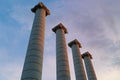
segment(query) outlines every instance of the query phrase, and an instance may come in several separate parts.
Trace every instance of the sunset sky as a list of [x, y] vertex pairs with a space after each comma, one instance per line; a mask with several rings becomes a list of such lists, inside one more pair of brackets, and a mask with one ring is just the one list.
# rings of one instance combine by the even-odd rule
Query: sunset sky
[[[34, 17], [34, 13], [31, 12], [31, 8], [32, 8], [41, 1], [47, 6], [51, 13], [51, 15], [47, 16], [46, 19], [45, 41], [44, 59], [43, 68], [42, 80], [56, 80], [56, 51], [55, 42], [56, 42], [55, 38], [55, 34], [51, 29], [58, 24], [61, 23], [67, 28], [68, 32], [68, 34], [66, 34], [66, 40], [67, 44], [71, 41], [75, 39], [79, 40], [82, 46], [81, 51], [81, 53], [88, 51], [92, 54], [93, 58], [93, 60], [92, 60], [98, 80], [120, 80], [120, 0], [0, 0], [0, 80], [20, 80], [22, 70], [26, 53], [29, 38], [32, 25]], [[67, 47], [68, 51], [70, 68], [71, 80], [75, 80], [74, 68], [73, 64], [72, 53], [71, 48]]]

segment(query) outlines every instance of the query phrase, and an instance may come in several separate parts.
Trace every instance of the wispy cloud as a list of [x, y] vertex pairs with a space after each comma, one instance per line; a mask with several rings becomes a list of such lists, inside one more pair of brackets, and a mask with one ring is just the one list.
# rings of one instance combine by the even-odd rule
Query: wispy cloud
[[33, 19], [34, 15], [32, 14], [35, 14], [31, 12], [31, 6], [27, 5], [26, 6], [20, 5], [14, 5], [12, 9], [11, 8], [11, 13], [10, 14], [11, 18], [15, 20], [20, 26], [21, 27], [21, 31], [26, 31], [24, 30], [28, 31], [26, 30], [31, 30]]
[[6, 80], [16, 80], [20, 79], [21, 71], [21, 65], [17, 63], [12, 63], [11, 61], [9, 65], [9, 63], [7, 64], [2, 65], [4, 66], [0, 66], [0, 72], [1, 70], [0, 77], [1, 77]]
[[[61, 21], [67, 28], [69, 33], [66, 35], [67, 43], [75, 38], [77, 38], [81, 42], [83, 47], [81, 50], [82, 53], [87, 50], [89, 50], [93, 56], [93, 62], [95, 66], [96, 73], [99, 80], [119, 80], [120, 78], [118, 74], [120, 74], [120, 72], [118, 72], [120, 64], [119, 60], [120, 56], [119, 54], [120, 52], [120, 37], [119, 39], [120, 33], [120, 26], [119, 28], [120, 22], [120, 15], [119, 4], [119, 0], [114, 1], [110, 0], [78, 0], [74, 1], [70, 0], [67, 1], [63, 0], [59, 0], [61, 1], [56, 1], [51, 3], [47, 6], [50, 10], [51, 11], [51, 15], [47, 17], [46, 25], [45, 46], [44, 62], [43, 69], [43, 80], [55, 80], [56, 77], [55, 72], [56, 72], [55, 67], [55, 34], [50, 30]], [[11, 44], [14, 43], [14, 46], [11, 47], [15, 47], [18, 45], [25, 48], [25, 45], [27, 46], [28, 40], [28, 36], [29, 36], [32, 25], [34, 14], [32, 14], [30, 10], [34, 5], [14, 5], [12, 9], [10, 9], [10, 13], [9, 15], [11, 18], [11, 20], [15, 20], [16, 23], [19, 28], [17, 28], [13, 30], [10, 30], [13, 32], [14, 30], [17, 31], [11, 34], [15, 34], [13, 38], [13, 39], [9, 39], [9, 41], [11, 40]], [[20, 63], [23, 62], [23, 54], [25, 57], [25, 49], [22, 49], [22, 53], [19, 58], [22, 60], [18, 61], [19, 65], [15, 63], [13, 65], [12, 63], [12, 59], [6, 67], [4, 67], [0, 66], [3, 74], [0, 74], [4, 79], [8, 80], [16, 80], [20, 79], [20, 77], [22, 69], [23, 64]], [[71, 50], [72, 49], [68, 48], [70, 67], [71, 65], [71, 70], [72, 80], [75, 80], [71, 51]], [[1, 57], [11, 54], [14, 55], [10, 52], [18, 52], [16, 51], [11, 51], [8, 53], [9, 50], [0, 49], [1, 52], [6, 53], [5, 55], [0, 54], [0, 58]], [[0, 39], [3, 40], [2, 38], [6, 39], [7, 37], [2, 36]], [[8, 77], [9, 73], [14, 73], [9, 76]], [[24, 45], [20, 45], [21, 43], [24, 44]], [[14, 49], [18, 49], [18, 46], [17, 48]], [[48, 3], [45, 1], [44, 1], [44, 2]], [[8, 36], [5, 34], [4, 34], [4, 35]]]

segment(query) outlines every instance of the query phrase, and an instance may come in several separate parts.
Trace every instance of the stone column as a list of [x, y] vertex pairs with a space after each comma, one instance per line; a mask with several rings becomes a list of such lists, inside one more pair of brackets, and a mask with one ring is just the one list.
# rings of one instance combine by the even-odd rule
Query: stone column
[[88, 75], [88, 80], [97, 80], [96, 75], [94, 70], [93, 65], [91, 61], [92, 57], [90, 53], [88, 52], [84, 52], [86, 53], [82, 54], [82, 58], [83, 58], [85, 63], [87, 75]]
[[70, 77], [69, 65], [67, 51], [66, 42], [65, 35], [63, 35], [67, 33], [67, 30], [61, 23], [59, 24], [52, 29], [54, 33], [55, 31], [56, 35], [56, 60], [57, 68], [56, 66], [57, 70], [57, 80], [71, 80]]
[[72, 41], [68, 44], [70, 48], [71, 47], [72, 48], [72, 52], [73, 56], [74, 66], [76, 78], [76, 80], [87, 80], [86, 77], [85, 70], [83, 64], [81, 53], [79, 49], [80, 48], [82, 47], [78, 40], [76, 39]]
[[33, 24], [31, 33], [30, 37], [27, 51], [24, 65], [22, 74], [21, 79], [22, 80], [41, 80], [42, 72], [43, 57], [44, 47], [44, 39], [45, 23], [45, 17], [51, 13], [49, 11], [42, 2], [41, 2], [39, 3], [35, 6], [35, 7], [30, 10], [34, 13], [35, 13], [35, 16]]

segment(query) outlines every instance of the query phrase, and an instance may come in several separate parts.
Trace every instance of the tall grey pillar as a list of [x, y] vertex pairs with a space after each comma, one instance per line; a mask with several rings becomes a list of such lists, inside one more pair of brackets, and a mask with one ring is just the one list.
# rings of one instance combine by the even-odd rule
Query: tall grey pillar
[[72, 48], [72, 52], [73, 56], [74, 66], [76, 78], [76, 80], [88, 80], [86, 79], [85, 70], [83, 64], [82, 58], [79, 48], [81, 48], [82, 47], [78, 40], [76, 39], [72, 41], [68, 44], [70, 48], [71, 47]]
[[44, 45], [44, 39], [45, 23], [45, 17], [50, 14], [49, 10], [46, 8], [42, 2], [38, 3], [35, 7], [30, 10], [34, 13], [35, 13], [35, 16], [33, 24], [31, 33], [29, 42], [27, 51], [24, 65], [22, 74], [21, 79], [22, 80], [41, 80], [42, 72], [43, 57]]
[[86, 53], [82, 54], [82, 56], [84, 60], [86, 68], [86, 71], [88, 76], [88, 80], [97, 80], [96, 75], [94, 70], [93, 65], [91, 61], [92, 57], [90, 53], [88, 52], [84, 52]]
[[52, 29], [54, 33], [55, 31], [56, 35], [56, 57], [57, 71], [57, 80], [71, 80], [70, 76], [69, 65], [67, 51], [66, 42], [65, 35], [63, 35], [67, 33], [67, 30], [61, 23], [59, 24]]

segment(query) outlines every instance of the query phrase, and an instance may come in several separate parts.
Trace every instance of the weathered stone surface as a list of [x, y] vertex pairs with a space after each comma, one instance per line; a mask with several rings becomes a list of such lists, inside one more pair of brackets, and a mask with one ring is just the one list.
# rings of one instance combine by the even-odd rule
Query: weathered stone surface
[[74, 66], [76, 78], [76, 80], [87, 80], [86, 77], [84, 68], [81, 54], [79, 48], [81, 48], [81, 45], [77, 39], [76, 39], [72, 41], [68, 44], [70, 48], [71, 47], [72, 48], [72, 52], [73, 56]]
[[42, 74], [42, 67], [43, 61], [44, 45], [44, 39], [45, 23], [45, 19], [46, 15], [50, 14], [49, 13], [49, 10], [42, 4], [44, 3], [39, 3], [39, 4], [35, 6], [32, 10], [35, 14], [34, 22], [33, 23], [32, 29], [29, 41], [27, 52], [24, 65], [22, 74], [21, 79], [22, 80], [41, 80]]
[[86, 70], [88, 76], [88, 80], [97, 80], [97, 79], [94, 69], [91, 59], [92, 59], [92, 55], [88, 52], [84, 52], [86, 53], [82, 54], [82, 58], [84, 59]]
[[55, 31], [56, 35], [56, 59], [57, 67], [56, 65], [57, 69], [57, 80], [71, 80], [70, 77], [69, 65], [67, 51], [66, 42], [65, 35], [63, 34], [67, 33], [67, 29], [60, 23], [60, 24], [56, 26], [52, 29], [54, 33]]
[[46, 16], [51, 14], [50, 13], [50, 12], [45, 5], [41, 2], [39, 3], [35, 6], [35, 7], [30, 10], [35, 13], [37, 10], [37, 9], [41, 9], [41, 8], [45, 10], [46, 12]]

